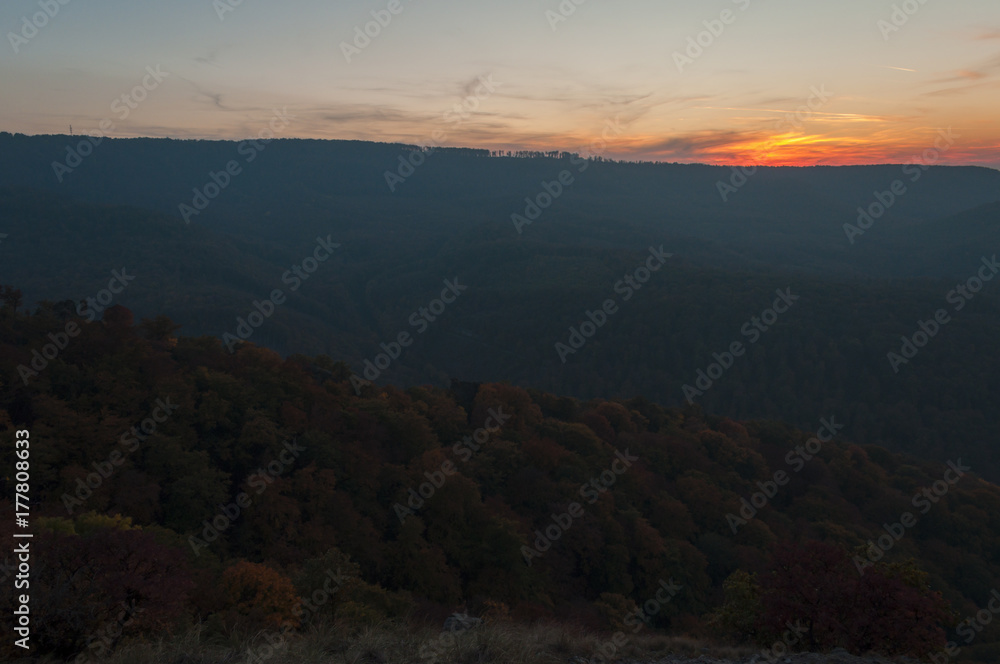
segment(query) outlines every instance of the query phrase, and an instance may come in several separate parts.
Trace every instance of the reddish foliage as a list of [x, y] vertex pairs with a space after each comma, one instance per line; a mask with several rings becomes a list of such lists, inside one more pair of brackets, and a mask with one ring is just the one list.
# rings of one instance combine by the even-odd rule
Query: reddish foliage
[[864, 575], [859, 574], [846, 551], [838, 546], [810, 540], [804, 544], [784, 544], [779, 546], [772, 557], [771, 570], [762, 582], [764, 609], [760, 624], [764, 631], [775, 634], [783, 632], [791, 624], [799, 623], [805, 635], [805, 645], [811, 650], [841, 647], [858, 654], [873, 650], [889, 655], [907, 654], [921, 656], [945, 645], [945, 635], [941, 625], [948, 619], [946, 604], [937, 593], [909, 584], [902, 576], [883, 569], [868, 569]]
[[223, 574], [221, 591], [230, 619], [238, 617], [247, 620], [252, 627], [275, 629], [287, 624], [294, 628], [298, 626], [300, 620], [294, 614], [299, 598], [291, 580], [279, 572], [264, 565], [243, 561], [228, 567]]
[[38, 591], [31, 593], [35, 641], [42, 650], [68, 656], [85, 649], [110, 650], [125, 634], [158, 631], [170, 628], [183, 611], [191, 583], [185, 555], [181, 550], [160, 544], [151, 533], [142, 530], [109, 528], [85, 536], [40, 532], [36, 541], [38, 555], [32, 587]]

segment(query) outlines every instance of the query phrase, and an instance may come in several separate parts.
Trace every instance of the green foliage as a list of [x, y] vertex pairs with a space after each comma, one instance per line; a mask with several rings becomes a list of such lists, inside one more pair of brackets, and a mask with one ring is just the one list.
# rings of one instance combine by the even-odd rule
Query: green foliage
[[117, 529], [122, 530], [137, 530], [142, 528], [132, 525], [132, 518], [116, 514], [112, 515], [102, 514], [92, 511], [88, 511], [72, 518], [58, 517], [40, 517], [36, 522], [40, 529], [59, 534], [87, 536], [103, 530]]
[[311, 620], [315, 615], [323, 615], [354, 625], [374, 625], [386, 619], [405, 616], [413, 607], [413, 602], [408, 593], [388, 591], [380, 585], [367, 583], [360, 575], [360, 567], [338, 548], [331, 548], [322, 556], [306, 561], [295, 579], [296, 589], [303, 599], [303, 606]]
[[756, 575], [742, 570], [737, 570], [723, 582], [724, 602], [710, 617], [711, 622], [719, 625], [741, 642], [756, 641], [760, 631], [760, 618], [762, 610], [761, 588]]
[[635, 616], [639, 609], [633, 600], [618, 593], [605, 592], [600, 594], [599, 599], [593, 603], [603, 622], [603, 628], [613, 632], [631, 632], [635, 625], [629, 625], [624, 621], [630, 616]]
[[347, 599], [338, 605], [335, 614], [335, 619], [355, 625], [374, 625], [391, 618], [405, 617], [412, 609], [414, 605], [408, 593], [402, 592], [391, 592], [380, 586], [366, 583], [362, 581], [349, 585], [346, 595]]

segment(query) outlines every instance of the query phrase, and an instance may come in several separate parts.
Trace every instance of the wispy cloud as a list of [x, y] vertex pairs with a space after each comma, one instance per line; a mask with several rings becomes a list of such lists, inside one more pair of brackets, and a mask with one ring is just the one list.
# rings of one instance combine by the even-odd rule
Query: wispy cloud
[[214, 66], [218, 66], [219, 59], [221, 48], [216, 48], [205, 55], [197, 56], [192, 59], [199, 64]]
[[985, 79], [990, 79], [1000, 72], [1000, 54], [987, 60], [982, 61], [973, 66], [956, 70], [952, 72], [947, 76], [930, 81], [932, 85], [946, 85], [954, 87], [934, 90], [924, 93], [928, 96], [943, 96], [964, 93], [983, 87]]

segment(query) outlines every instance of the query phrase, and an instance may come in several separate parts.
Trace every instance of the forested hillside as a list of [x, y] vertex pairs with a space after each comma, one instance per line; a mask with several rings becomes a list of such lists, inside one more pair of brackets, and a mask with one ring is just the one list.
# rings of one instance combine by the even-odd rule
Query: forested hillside
[[[218, 338], [178, 336], [175, 325], [163, 317], [134, 322], [132, 312], [116, 303], [95, 316], [74, 313], [74, 302], [43, 303], [29, 314], [18, 291], [6, 286], [0, 294], [0, 431], [5, 467], [14, 468], [17, 431], [30, 431], [33, 513], [36, 535], [34, 638], [39, 647], [68, 657], [87, 647], [87, 638], [108, 621], [121, 623], [122, 638], [180, 630], [201, 619], [210, 629], [304, 627], [316, 612], [359, 625], [389, 616], [438, 617], [465, 603], [475, 615], [507, 614], [523, 620], [545, 616], [607, 630], [647, 621], [650, 627], [770, 643], [788, 620], [804, 620], [806, 641], [819, 649], [840, 645], [855, 651], [939, 653], [950, 638], [970, 661], [995, 661], [1000, 654], [996, 627], [966, 621], [986, 606], [1000, 581], [1000, 489], [980, 479], [975, 464], [959, 454], [920, 459], [856, 443], [837, 408], [819, 408], [807, 432], [773, 421], [737, 421], [704, 413], [700, 407], [664, 408], [645, 398], [580, 400], [507, 384], [453, 382], [449, 388], [352, 385], [350, 367], [323, 355], [284, 357], [248, 342], [230, 354]], [[331, 582], [338, 592], [304, 614], [298, 599]], [[659, 598], [656, 614], [635, 613], [653, 597]]]
[[[866, 234], [853, 249], [911, 265], [929, 276], [911, 279], [860, 277], [760, 264], [717, 243], [636, 227], [620, 218], [604, 225], [542, 218], [520, 236], [501, 219], [450, 231], [462, 218], [457, 209], [429, 220], [389, 215], [380, 220], [327, 213], [328, 223], [314, 225], [294, 216], [274, 218], [267, 233], [229, 233], [135, 208], [92, 203], [19, 189], [0, 191], [0, 230], [9, 236], [0, 245], [0, 278], [19, 285], [28, 300], [85, 300], [105, 289], [113, 271], [125, 268], [134, 279], [113, 300], [144, 316], [168, 315], [187, 334], [223, 337], [230, 348], [242, 337], [283, 354], [330, 354], [377, 383], [448, 385], [451, 377], [474, 381], [500, 381], [580, 398], [644, 397], [674, 407], [692, 402], [736, 418], [772, 418], [809, 428], [820, 413], [836, 412], [852, 440], [935, 458], [962, 454], [989, 480], [1000, 480], [998, 353], [995, 338], [1000, 326], [1000, 292], [989, 265], [1000, 242], [997, 205], [975, 208], [950, 221], [927, 221], [913, 227], [893, 250]], [[370, 367], [401, 332], [413, 339], [384, 370]], [[447, 279], [460, 289], [440, 315], [419, 315], [440, 295]], [[584, 340], [579, 329], [611, 299], [614, 312]], [[797, 298], [776, 320], [767, 319], [779, 290]], [[649, 249], [668, 255], [643, 284], [635, 280], [652, 256]], [[532, 233], [556, 222], [560, 239], [537, 240]], [[729, 363], [724, 355], [735, 341], [744, 344], [745, 353]], [[271, 309], [265, 302], [279, 288], [284, 301]], [[948, 315], [944, 325], [933, 322], [939, 309]], [[730, 365], [720, 376], [717, 355]], [[968, 284], [982, 272], [991, 280]], [[421, 245], [408, 234], [427, 236]], [[763, 315], [770, 324], [752, 324]]]
[[[29, 136], [0, 132], [0, 186], [32, 189], [100, 203], [137, 207], [246, 240], [262, 240], [280, 249], [332, 232], [357, 256], [373, 257], [390, 252], [400, 266], [486, 239], [580, 247], [644, 249], [652, 241], [682, 240], [692, 243], [701, 265], [724, 268], [740, 263], [808, 271], [827, 276], [965, 276], [967, 266], [950, 264], [972, 242], [997, 241], [996, 204], [1000, 199], [1000, 172], [986, 168], [896, 164], [841, 167], [760, 167], [756, 170], [694, 164], [619, 163], [562, 152], [493, 155], [487, 150], [455, 149], [424, 150], [414, 145], [294, 139], [227, 141], [104, 138], [96, 146], [87, 136]], [[546, 190], [543, 183], [561, 183], [563, 189], [530, 220], [525, 214]], [[928, 224], [962, 230], [951, 235], [923, 236]], [[859, 228], [859, 207], [875, 214]], [[890, 193], [896, 180], [907, 190], [899, 196]], [[970, 234], [970, 216], [983, 222]], [[733, 181], [742, 182], [734, 193], [724, 189]], [[926, 249], [919, 257], [911, 253], [917, 246]], [[531, 223], [513, 221], [515, 213]]]

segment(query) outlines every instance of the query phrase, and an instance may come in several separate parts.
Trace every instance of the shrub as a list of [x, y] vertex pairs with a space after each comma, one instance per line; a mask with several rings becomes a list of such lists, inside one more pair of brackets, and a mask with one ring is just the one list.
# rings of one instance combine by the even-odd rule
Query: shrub
[[633, 627], [625, 624], [625, 619], [630, 615], [635, 615], [639, 610], [634, 601], [618, 593], [601, 593], [595, 605], [606, 627], [611, 631], [632, 631]]
[[761, 599], [761, 589], [756, 576], [743, 570], [737, 570], [726, 579], [723, 584], [725, 599], [722, 607], [713, 613], [710, 619], [713, 624], [717, 624], [741, 642], [757, 640], [760, 631]]
[[224, 606], [224, 616], [231, 625], [237, 622], [250, 629], [275, 629], [286, 626], [297, 628], [300, 622], [295, 610], [299, 603], [299, 598], [290, 579], [279, 572], [264, 565], [245, 561], [241, 561], [229, 567], [223, 572], [221, 590]]
[[762, 581], [762, 627], [778, 633], [789, 623], [801, 623], [808, 649], [842, 647], [858, 655], [873, 649], [887, 655], [908, 655], [922, 657], [945, 646], [945, 633], [942, 626], [951, 620], [947, 602], [939, 594], [930, 590], [924, 573], [912, 562], [875, 565], [860, 576], [844, 548], [823, 542], [811, 541], [804, 544], [785, 544], [774, 552], [770, 573]]
[[[32, 641], [39, 655], [49, 653], [66, 659], [81, 653], [104, 655], [112, 651], [129, 634], [160, 634], [173, 628], [182, 615], [192, 584], [184, 550], [159, 543], [154, 534], [131, 526], [127, 519], [82, 514], [75, 521], [39, 519], [39, 529], [32, 547], [36, 557], [31, 581]], [[4, 616], [11, 615], [4, 606]]]

